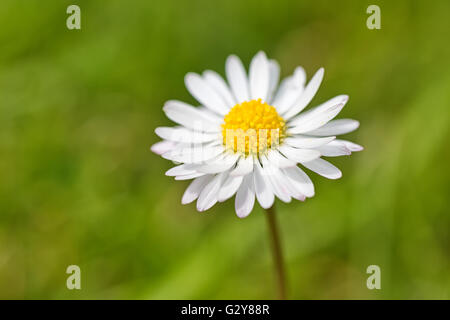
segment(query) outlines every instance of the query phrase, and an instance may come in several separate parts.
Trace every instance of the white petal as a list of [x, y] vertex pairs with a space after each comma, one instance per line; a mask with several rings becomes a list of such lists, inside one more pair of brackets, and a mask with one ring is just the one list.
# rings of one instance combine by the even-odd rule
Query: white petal
[[288, 146], [289, 145], [282, 145], [279, 149], [279, 151], [283, 154], [289, 159], [298, 162], [306, 162], [319, 158], [321, 154], [320, 153], [319, 151], [312, 149], [300, 149]]
[[335, 136], [327, 137], [314, 137], [302, 135], [296, 135], [287, 138], [283, 141], [287, 144], [293, 147], [300, 148], [316, 148], [326, 144], [332, 141], [336, 138]]
[[304, 171], [297, 167], [289, 167], [291, 168], [286, 168], [283, 170], [286, 175], [292, 184], [303, 194], [307, 197], [311, 197], [314, 196], [315, 191], [314, 190], [314, 186], [311, 180], [308, 176]]
[[[278, 113], [282, 113], [279, 111], [284, 109], [282, 108], [287, 104], [283, 104], [283, 100], [286, 99], [285, 95], [291, 94], [291, 93], [290, 89], [293, 76], [288, 76], [282, 80], [278, 89], [275, 94], [274, 98], [272, 99], [271, 104], [272, 105], [276, 108]], [[285, 107], [288, 108], [288, 106]]]
[[321, 154], [322, 156], [333, 157], [342, 156], [351, 154], [351, 151], [342, 143], [336, 140], [327, 144], [317, 148], [317, 149]]
[[248, 216], [251, 212], [253, 208], [255, 199], [255, 194], [253, 190], [253, 179], [252, 174], [248, 174], [245, 178], [238, 190], [236, 195], [235, 202], [235, 207], [236, 213], [239, 218], [244, 218]]
[[253, 168], [253, 164], [254, 160], [252, 156], [249, 156], [245, 157], [241, 157], [238, 162], [236, 168], [229, 174], [233, 176], [246, 175], [252, 172]]
[[276, 150], [270, 150], [267, 155], [267, 157], [270, 163], [275, 166], [281, 168], [296, 166], [296, 161], [289, 160], [278, 151]]
[[291, 196], [289, 191], [286, 187], [283, 182], [275, 173], [272, 173], [266, 177], [268, 178], [268, 181], [270, 181], [272, 190], [277, 197], [282, 201], [286, 203], [292, 202], [291, 201]]
[[324, 70], [323, 68], [320, 68], [313, 77], [305, 88], [302, 94], [298, 100], [282, 115], [285, 120], [287, 120], [291, 118], [297, 114], [305, 108], [310, 102], [316, 93], [319, 88], [323, 78]]
[[269, 81], [269, 90], [268, 94], [267, 101], [271, 102], [274, 93], [279, 81], [280, 71], [280, 67], [278, 63], [274, 60], [269, 60], [269, 76], [270, 74]]
[[171, 141], [164, 141], [166, 140], [155, 143], [150, 147], [151, 151], [159, 155], [161, 155], [175, 148], [176, 145], [177, 144]]
[[286, 178], [283, 180], [290, 193], [291, 197], [297, 200], [301, 201], [305, 201], [306, 197], [306, 196], [301, 193], [298, 189], [291, 184], [291, 180], [287, 178]]
[[306, 78], [306, 73], [302, 67], [297, 67], [295, 70], [293, 75], [283, 80], [274, 99], [272, 103], [277, 110], [280, 114], [285, 112], [292, 107], [295, 102], [299, 99], [303, 92]]
[[184, 175], [177, 175], [175, 178], [175, 180], [188, 180], [200, 177], [206, 175], [206, 173], [198, 172], [193, 173]]
[[337, 139], [336, 142], [343, 144], [346, 148], [352, 152], [355, 152], [362, 151], [364, 148], [361, 146], [352, 142], [344, 140], [341, 140]]
[[193, 97], [197, 99], [201, 104], [213, 111], [221, 115], [225, 115], [229, 110], [229, 106], [225, 104], [224, 100], [220, 96], [200, 75], [193, 73], [188, 73], [185, 77], [185, 84], [187, 88]]
[[222, 146], [210, 146], [200, 145], [198, 146], [181, 148], [172, 150], [167, 152], [162, 155], [163, 158], [174, 161], [182, 163], [198, 163], [212, 159], [220, 154], [224, 151]]
[[196, 171], [213, 174], [211, 173], [218, 173], [223, 172], [231, 168], [236, 162], [239, 159], [240, 155], [238, 154], [221, 154], [215, 159], [210, 160], [206, 163], [196, 167]]
[[342, 175], [341, 171], [336, 167], [327, 161], [320, 158], [309, 162], [302, 163], [302, 165], [314, 172], [325, 177], [329, 179], [337, 179], [341, 177]]
[[306, 81], [306, 73], [303, 67], [299, 66], [294, 70], [294, 74], [293, 75], [296, 80], [295, 81], [296, 83], [300, 85], [300, 87], [304, 89]]
[[221, 202], [228, 200], [230, 198], [236, 193], [242, 182], [244, 177], [242, 176], [228, 176], [227, 178], [221, 187], [218, 197], [218, 201]]
[[262, 173], [266, 180], [270, 185], [272, 192], [282, 201], [287, 203], [291, 201], [291, 197], [289, 192], [284, 185], [283, 185], [278, 177], [278, 173], [279, 169], [271, 164], [264, 155], [261, 159], [263, 165], [262, 169]]
[[209, 183], [213, 178], [215, 176], [211, 175], [207, 175], [194, 179], [188, 187], [183, 195], [182, 200], [182, 204], [187, 204], [193, 202], [198, 197], [200, 193], [203, 189], [205, 185]]
[[197, 201], [197, 210], [201, 212], [207, 210], [213, 206], [217, 201], [217, 196], [220, 189], [222, 183], [225, 177], [225, 172], [217, 175], [205, 186], [201, 192]]
[[295, 199], [302, 201], [304, 201], [306, 197], [305, 196], [296, 185], [292, 184], [290, 179], [288, 178], [284, 172], [284, 171], [278, 169], [276, 172], [275, 177], [278, 181], [279, 185], [281, 185], [284, 191], [290, 196]]
[[311, 110], [301, 114], [288, 122], [288, 126], [292, 127], [287, 131], [292, 134], [305, 133], [318, 128], [322, 126], [335, 117], [342, 109], [348, 100], [348, 95], [341, 95], [336, 97], [335, 97]]
[[[279, 187], [283, 189], [282, 190], [284, 194], [283, 196], [289, 195], [289, 203], [291, 197], [298, 200], [303, 201], [305, 201], [306, 197], [300, 190], [296, 184], [293, 184], [291, 179], [281, 170], [279, 170], [275, 177], [278, 182]], [[284, 199], [279, 198], [282, 200]]]
[[255, 55], [250, 64], [249, 73], [249, 82], [251, 97], [251, 99], [257, 99], [261, 98], [263, 102], [266, 101], [268, 95], [269, 89], [269, 63], [266, 56], [264, 52], [260, 51]]
[[236, 104], [237, 103], [234, 98], [228, 86], [224, 80], [219, 74], [215, 72], [210, 70], [207, 70], [203, 72], [203, 76], [204, 78], [210, 85], [212, 87], [216, 90], [223, 99], [228, 107], [230, 108]]
[[172, 101], [167, 101], [163, 109], [167, 117], [173, 121], [187, 128], [192, 129], [196, 131], [213, 132], [220, 132], [221, 128], [220, 126], [222, 119], [202, 111], [187, 104], [179, 101], [170, 100]]
[[218, 134], [214, 133], [208, 133], [197, 131], [193, 131], [183, 127], [159, 127], [155, 129], [155, 133], [160, 137], [166, 140], [185, 143], [199, 143], [208, 142], [220, 138]]
[[275, 198], [270, 186], [265, 177], [262, 173], [262, 168], [257, 160], [255, 163], [255, 168], [253, 176], [254, 176], [254, 184], [256, 197], [262, 208], [266, 209], [270, 208], [273, 204]]
[[200, 105], [201, 106], [196, 107], [196, 109], [200, 111], [208, 118], [215, 123], [217, 123], [221, 124], [223, 121], [223, 116], [219, 115], [208, 108]]
[[166, 170], [165, 175], [170, 176], [184, 175], [191, 174], [195, 173], [196, 171], [190, 168], [187, 165], [183, 164], [181, 165], [180, 165], [173, 167], [167, 171]]
[[238, 57], [234, 55], [230, 55], [227, 59], [226, 64], [226, 72], [227, 78], [235, 98], [239, 102], [249, 101], [250, 99], [248, 82], [245, 69], [241, 61]]
[[333, 135], [338, 135], [345, 134], [351, 132], [355, 130], [359, 127], [359, 123], [357, 120], [349, 119], [339, 119], [337, 120], [333, 120], [329, 122], [321, 127], [317, 129], [307, 132], [308, 135], [326, 136]]

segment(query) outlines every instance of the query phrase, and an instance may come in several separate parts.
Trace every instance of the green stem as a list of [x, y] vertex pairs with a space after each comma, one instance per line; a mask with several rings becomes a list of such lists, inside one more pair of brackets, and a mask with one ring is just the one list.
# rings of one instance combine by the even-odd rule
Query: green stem
[[279, 300], [286, 300], [286, 292], [285, 275], [283, 258], [280, 241], [278, 229], [275, 215], [276, 215], [275, 207], [273, 204], [272, 208], [266, 209], [266, 214], [269, 227], [270, 235], [273, 257], [275, 264], [275, 270], [279, 293]]

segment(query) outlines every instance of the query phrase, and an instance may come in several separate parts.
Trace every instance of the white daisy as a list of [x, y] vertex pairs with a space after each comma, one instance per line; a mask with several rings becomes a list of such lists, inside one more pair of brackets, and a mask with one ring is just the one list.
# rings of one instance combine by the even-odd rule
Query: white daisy
[[163, 109], [167, 117], [180, 126], [174, 127], [159, 127], [154, 132], [164, 140], [153, 145], [151, 150], [179, 164], [166, 172], [167, 176], [174, 176], [176, 180], [193, 180], [182, 197], [182, 203], [186, 204], [197, 200], [197, 211], [205, 211], [218, 202], [222, 202], [235, 195], [235, 211], [240, 218], [248, 216], [252, 210], [256, 198], [264, 209], [272, 207], [276, 196], [283, 202], [290, 202], [292, 198], [303, 201], [314, 195], [314, 186], [311, 180], [298, 164], [329, 179], [339, 179], [342, 175], [338, 168], [322, 158], [349, 155], [364, 148], [349, 141], [336, 139], [337, 135], [346, 134], [358, 128], [360, 122], [349, 119], [332, 120], [342, 109], [348, 100], [348, 95], [339, 95], [303, 113], [317, 91], [323, 78], [324, 68], [319, 69], [307, 85], [305, 70], [298, 66], [292, 75], [286, 78], [278, 85], [280, 69], [276, 61], [267, 59], [265, 52], [259, 52], [251, 61], [248, 76], [240, 59], [234, 55], [229, 56], [226, 62], [226, 76], [228, 83], [216, 72], [208, 70], [201, 75], [189, 72], [185, 78], [186, 87], [201, 106], [195, 107], [180, 101], [167, 101]]

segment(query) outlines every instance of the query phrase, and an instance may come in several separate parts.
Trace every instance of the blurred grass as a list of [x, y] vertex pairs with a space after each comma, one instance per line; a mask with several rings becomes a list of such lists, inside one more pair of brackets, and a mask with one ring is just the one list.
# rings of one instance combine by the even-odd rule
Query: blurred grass
[[[216, 70], [223, 74], [225, 57], [232, 52], [242, 57], [246, 65], [260, 48], [279, 61], [284, 76], [302, 64], [310, 75], [322, 65], [327, 72], [314, 104], [343, 92], [351, 97], [341, 116], [361, 120], [361, 128], [347, 138], [365, 146], [364, 152], [332, 161], [343, 170], [344, 178], [331, 182], [312, 173], [317, 195], [304, 203], [277, 203], [288, 265], [290, 297], [299, 299], [328, 298], [450, 299], [450, 222], [448, 204], [450, 175], [448, 142], [450, 115], [450, 45], [448, 41], [450, 3], [446, 1], [375, 1], [381, 8], [382, 30], [368, 30], [365, 24], [368, 1], [342, 1], [332, 6], [328, 1], [135, 1], [67, 1], [3, 0], [0, 5], [0, 176], [0, 298], [88, 298], [192, 298], [273, 298], [275, 289], [263, 211], [258, 208], [245, 220], [235, 218], [232, 201], [218, 205], [206, 213], [196, 213], [194, 205], [182, 206], [179, 201], [188, 182], [175, 182], [163, 174], [172, 164], [149, 152], [149, 146], [158, 140], [153, 131], [155, 127], [170, 124], [160, 108], [168, 98], [193, 102], [183, 85], [183, 77], [188, 71]], [[70, 31], [65, 28], [66, 6], [79, 3], [82, 13], [82, 31]], [[82, 271], [82, 291], [68, 291], [65, 286], [67, 265], [79, 264]], [[383, 289], [377, 292], [366, 289], [366, 267], [371, 264], [381, 265]]]

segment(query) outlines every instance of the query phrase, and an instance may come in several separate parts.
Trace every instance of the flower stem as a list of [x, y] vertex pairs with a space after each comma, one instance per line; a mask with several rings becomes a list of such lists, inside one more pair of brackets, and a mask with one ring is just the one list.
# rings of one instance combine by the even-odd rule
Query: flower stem
[[283, 258], [280, 241], [278, 229], [275, 215], [276, 213], [275, 207], [273, 204], [272, 208], [266, 209], [267, 222], [268, 222], [271, 241], [274, 263], [275, 261], [275, 269], [279, 292], [279, 300], [286, 300], [286, 294], [285, 275]]

